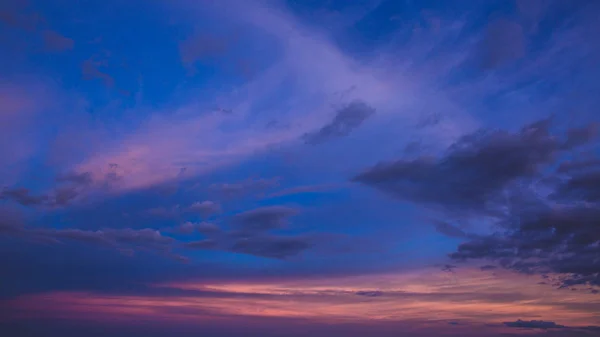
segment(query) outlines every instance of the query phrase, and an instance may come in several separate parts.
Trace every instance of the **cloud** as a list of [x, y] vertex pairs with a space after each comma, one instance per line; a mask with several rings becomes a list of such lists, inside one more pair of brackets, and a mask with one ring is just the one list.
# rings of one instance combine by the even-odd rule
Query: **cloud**
[[221, 228], [213, 223], [205, 222], [196, 223], [188, 221], [178, 226], [166, 229], [169, 231], [178, 233], [183, 234], [193, 234], [197, 232], [201, 233], [202, 235], [209, 236], [217, 234], [221, 232]]
[[46, 49], [53, 52], [60, 52], [73, 49], [74, 45], [74, 41], [73, 40], [62, 35], [54, 31], [50, 30], [45, 30], [42, 32], [42, 36], [44, 43]]
[[318, 185], [308, 185], [286, 188], [282, 190], [272, 193], [267, 196], [269, 198], [274, 198], [293, 195], [299, 194], [312, 193], [318, 193], [327, 191], [335, 189], [340, 186], [333, 184], [320, 184]]
[[362, 125], [365, 121], [375, 113], [375, 109], [364, 102], [357, 100], [338, 110], [333, 120], [316, 131], [307, 133], [302, 137], [307, 144], [317, 144], [325, 142], [335, 138], [347, 136], [349, 134], [355, 129]]
[[102, 81], [107, 88], [112, 88], [115, 82], [113, 77], [102, 69], [108, 65], [106, 60], [99, 60], [93, 57], [86, 60], [81, 64], [81, 71], [84, 79], [91, 80], [98, 79]]
[[[594, 138], [580, 135], [589, 135], [588, 127], [567, 130], [565, 138], [550, 133], [551, 119], [545, 119], [525, 126], [516, 132], [496, 131], [482, 131], [467, 135], [451, 146], [441, 158], [425, 157], [379, 164], [355, 177], [355, 181], [377, 188], [395, 197], [441, 210], [448, 216], [468, 216], [492, 223], [491, 234], [466, 236], [469, 240], [461, 244], [450, 257], [457, 261], [480, 259], [494, 261], [502, 267], [525, 273], [554, 273], [562, 275], [554, 284], [562, 288], [580, 284], [600, 285], [600, 270], [597, 263], [600, 219], [600, 170], [588, 169], [581, 172], [562, 169], [560, 163], [574, 154], [571, 150], [593, 144]], [[443, 221], [437, 221], [437, 229], [448, 236], [463, 237], [464, 233]]]
[[58, 239], [67, 239], [82, 242], [116, 246], [125, 246], [137, 248], [146, 248], [163, 250], [176, 241], [170, 237], [164, 236], [157, 230], [148, 228], [140, 229], [125, 228], [121, 229], [115, 229], [107, 228], [95, 231], [76, 229], [59, 229], [41, 232]]
[[213, 201], [207, 200], [200, 202], [194, 202], [189, 208], [189, 210], [193, 212], [198, 213], [204, 217], [206, 217], [216, 213], [219, 213], [221, 210], [221, 206], [220, 204]]
[[27, 206], [34, 206], [41, 205], [47, 202], [49, 198], [45, 195], [36, 196], [32, 194], [30, 190], [25, 188], [4, 188], [0, 194], [0, 198], [12, 200], [22, 205]]
[[542, 329], [559, 329], [566, 328], [566, 326], [557, 324], [555, 322], [536, 320], [528, 321], [518, 320], [514, 322], [504, 322], [504, 325], [511, 327], [521, 328]]
[[526, 48], [526, 37], [520, 24], [502, 19], [491, 22], [488, 26], [481, 44], [482, 64], [483, 68], [493, 68], [504, 65], [525, 56]]
[[263, 235], [239, 239], [231, 248], [231, 251], [263, 257], [280, 259], [284, 259], [299, 254], [312, 246], [309, 240], [301, 237], [275, 236], [273, 235]]
[[282, 229], [287, 226], [289, 217], [297, 214], [298, 210], [294, 208], [283, 206], [267, 206], [240, 213], [234, 216], [231, 222], [238, 226], [241, 231], [245, 233], [257, 233], [269, 231], [277, 229]]
[[7, 188], [0, 189], [0, 199], [11, 200], [21, 205], [34, 207], [38, 206], [51, 207], [62, 207], [70, 204], [79, 198], [91, 185], [92, 181], [88, 174], [84, 173], [82, 174], [72, 174], [62, 175], [56, 178], [57, 185], [47, 193], [37, 194], [26, 188], [21, 187]]
[[359, 296], [372, 297], [378, 297], [383, 295], [383, 292], [381, 291], [357, 291], [355, 294]]
[[204, 239], [202, 240], [194, 241], [185, 243], [185, 247], [193, 249], [213, 249], [218, 247], [220, 243], [213, 239]]
[[21, 214], [16, 210], [8, 206], [4, 205], [0, 205], [0, 234], [8, 235], [17, 233], [22, 232], [24, 224], [24, 220]]
[[351, 180], [376, 188], [401, 199], [449, 209], [467, 211], [483, 211], [490, 206], [489, 202], [502, 197], [502, 191], [517, 179], [531, 177], [537, 174], [544, 165], [551, 163], [560, 152], [563, 143], [549, 133], [550, 120], [542, 120], [522, 127], [518, 132], [483, 130], [463, 136], [454, 144], [450, 146], [442, 158], [424, 157], [408, 160], [401, 159], [391, 162], [382, 162], [356, 176]]
[[207, 34], [195, 34], [180, 43], [179, 48], [182, 63], [189, 69], [192, 70], [195, 63], [204, 59], [223, 55], [228, 51], [230, 42], [228, 39]]
[[226, 183], [210, 184], [209, 189], [217, 192], [227, 197], [238, 197], [243, 196], [248, 194], [252, 194], [264, 191], [270, 189], [279, 185], [279, 178], [272, 178], [268, 179], [264, 178], [257, 179], [250, 179], [234, 183]]
[[461, 229], [447, 222], [438, 220], [435, 220], [434, 223], [435, 229], [440, 233], [449, 237], [459, 238], [463, 238], [467, 237], [467, 234]]

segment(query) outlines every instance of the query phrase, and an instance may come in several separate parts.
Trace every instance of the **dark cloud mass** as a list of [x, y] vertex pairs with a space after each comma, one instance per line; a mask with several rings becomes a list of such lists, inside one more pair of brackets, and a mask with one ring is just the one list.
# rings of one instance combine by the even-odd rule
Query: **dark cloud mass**
[[[490, 235], [466, 235], [459, 229], [441, 220], [434, 225], [438, 231], [448, 236], [469, 238], [450, 257], [457, 261], [476, 259], [495, 261], [502, 267], [525, 273], [556, 273], [562, 275], [553, 282], [558, 288], [581, 284], [600, 286], [600, 171], [593, 160], [588, 160], [589, 166], [565, 161], [581, 146], [594, 146], [593, 126], [567, 130], [565, 138], [550, 134], [551, 120], [546, 119], [526, 126], [514, 133], [502, 131], [481, 131], [464, 137], [450, 147], [442, 158], [425, 157], [379, 164], [355, 177], [355, 181], [374, 187], [401, 199], [430, 206], [454, 216], [484, 217], [495, 220], [496, 232]], [[544, 189], [552, 191], [545, 195], [539, 192]], [[568, 164], [574, 169], [564, 169]]]
[[549, 164], [559, 153], [563, 143], [549, 133], [550, 121], [544, 120], [526, 126], [515, 133], [503, 131], [481, 131], [464, 136], [449, 148], [445, 156], [441, 158], [421, 157], [410, 160], [401, 160], [378, 164], [353, 178], [354, 181], [377, 188], [396, 197], [415, 202], [442, 207], [448, 210], [481, 211], [489, 207], [491, 202], [499, 198], [504, 189], [511, 183], [521, 178], [533, 177], [544, 164]]
[[297, 214], [297, 210], [293, 208], [284, 206], [269, 206], [255, 209], [238, 214], [234, 217], [233, 222], [234, 224], [239, 225], [240, 229], [245, 232], [249, 231], [252, 232], [262, 232], [277, 229], [282, 229], [287, 225], [289, 217]]
[[235, 243], [231, 249], [233, 251], [258, 256], [271, 258], [284, 259], [296, 255], [309, 248], [312, 244], [306, 239], [298, 237], [278, 236], [267, 235], [255, 237], [242, 238]]
[[346, 136], [359, 127], [370, 117], [375, 113], [375, 109], [364, 102], [360, 101], [354, 101], [342, 109], [338, 110], [333, 120], [316, 131], [308, 133], [303, 136], [304, 141], [308, 144], [317, 144], [325, 142], [338, 137]]
[[514, 322], [504, 322], [504, 326], [505, 325], [509, 327], [522, 328], [543, 329], [565, 328], [565, 326], [554, 323], [556, 322], [546, 321], [536, 320], [528, 321], [518, 320]]

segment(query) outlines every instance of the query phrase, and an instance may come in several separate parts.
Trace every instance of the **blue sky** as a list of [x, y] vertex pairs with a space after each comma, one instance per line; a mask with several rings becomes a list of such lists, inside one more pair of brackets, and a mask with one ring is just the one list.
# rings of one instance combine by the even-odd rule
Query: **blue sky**
[[[240, 332], [283, 335], [287, 324], [318, 335], [359, 335], [364, 328], [386, 337], [394, 330], [417, 336], [463, 336], [537, 333], [547, 336], [590, 336], [600, 327], [598, 288], [600, 282], [598, 264], [600, 197], [598, 146], [598, 82], [600, 49], [596, 41], [599, 7], [594, 1], [527, 0], [479, 1], [324, 0], [30, 1], [5, 1], [0, 4], [0, 249], [1, 307], [12, 313], [0, 326], [16, 335], [34, 322], [41, 330], [28, 330], [32, 336], [66, 336], [93, 331], [96, 324], [108, 324], [111, 335], [146, 336], [150, 325], [157, 337], [182, 328], [182, 333], [233, 336]], [[119, 313], [141, 323], [121, 321]]]

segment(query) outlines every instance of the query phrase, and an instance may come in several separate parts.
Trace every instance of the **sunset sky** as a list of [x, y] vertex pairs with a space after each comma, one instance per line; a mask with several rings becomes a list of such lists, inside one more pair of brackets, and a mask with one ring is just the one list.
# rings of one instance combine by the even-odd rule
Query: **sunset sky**
[[600, 13], [600, 1], [588, 0], [0, 0], [0, 335], [11, 337], [235, 337], [239, 336], [398, 337], [600, 336]]

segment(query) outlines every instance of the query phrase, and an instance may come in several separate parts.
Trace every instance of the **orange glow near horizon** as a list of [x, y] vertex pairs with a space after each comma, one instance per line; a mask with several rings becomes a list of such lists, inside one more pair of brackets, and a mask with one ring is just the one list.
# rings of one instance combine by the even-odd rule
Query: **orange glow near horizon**
[[408, 273], [304, 280], [203, 283], [192, 282], [156, 285], [156, 290], [167, 288], [191, 291], [189, 295], [112, 295], [84, 292], [57, 292], [23, 296], [12, 301], [12, 306], [30, 316], [82, 318], [93, 317], [97, 320], [142, 317], [158, 320], [199, 322], [218, 319], [229, 319], [242, 316], [251, 317], [302, 319], [326, 323], [400, 321], [439, 322], [458, 321], [475, 324], [501, 324], [506, 321], [525, 320], [543, 320], [571, 326], [600, 325], [600, 297], [581, 291], [557, 290], [547, 285], [538, 284], [538, 278], [505, 272], [488, 272], [461, 269], [455, 274], [431, 270]]

